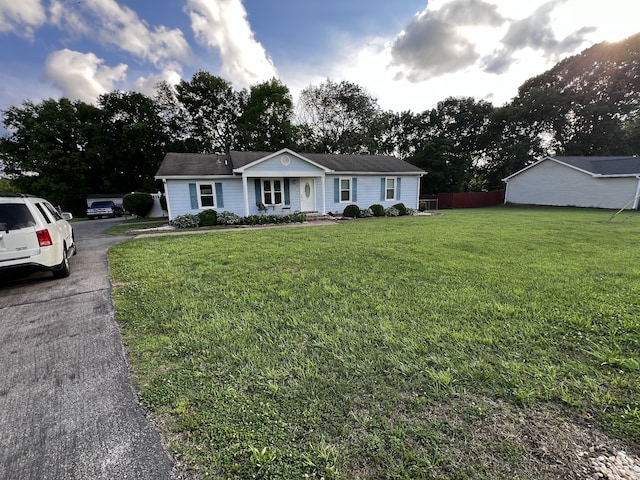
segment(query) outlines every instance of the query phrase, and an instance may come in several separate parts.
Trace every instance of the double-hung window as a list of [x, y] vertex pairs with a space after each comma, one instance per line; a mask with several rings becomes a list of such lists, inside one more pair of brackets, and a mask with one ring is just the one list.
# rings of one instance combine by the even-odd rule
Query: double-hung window
[[339, 182], [340, 194], [340, 202], [351, 202], [351, 178], [340, 178]]
[[215, 193], [213, 184], [199, 184], [198, 188], [200, 208], [213, 207], [215, 206]]
[[386, 178], [385, 185], [385, 200], [395, 200], [396, 198], [396, 178]]
[[281, 205], [283, 202], [283, 183], [282, 179], [263, 179], [262, 185], [263, 187], [262, 191], [263, 201], [264, 205]]

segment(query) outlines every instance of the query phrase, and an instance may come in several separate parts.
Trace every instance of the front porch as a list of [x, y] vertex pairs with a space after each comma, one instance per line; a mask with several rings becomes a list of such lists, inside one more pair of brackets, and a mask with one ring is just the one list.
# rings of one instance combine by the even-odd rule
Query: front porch
[[309, 176], [283, 177], [267, 176], [263, 174], [259, 177], [242, 176], [245, 208], [246, 215], [260, 214], [285, 215], [292, 213], [326, 213], [326, 204], [324, 192], [326, 179], [322, 176], [313, 177]]

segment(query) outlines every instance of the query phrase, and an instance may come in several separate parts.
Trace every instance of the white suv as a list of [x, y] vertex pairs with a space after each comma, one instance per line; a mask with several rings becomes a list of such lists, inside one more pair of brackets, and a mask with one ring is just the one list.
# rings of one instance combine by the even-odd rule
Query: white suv
[[19, 269], [47, 270], [52, 272], [55, 279], [70, 276], [69, 257], [76, 253], [76, 247], [72, 227], [54, 207], [44, 199], [24, 194], [0, 193], [0, 271]]

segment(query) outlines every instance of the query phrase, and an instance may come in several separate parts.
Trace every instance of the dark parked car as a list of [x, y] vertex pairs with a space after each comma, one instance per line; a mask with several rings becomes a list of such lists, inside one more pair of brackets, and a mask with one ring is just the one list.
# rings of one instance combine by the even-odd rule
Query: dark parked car
[[112, 201], [97, 201], [92, 203], [90, 207], [87, 210], [87, 217], [91, 220], [102, 217], [111, 218], [119, 217], [124, 214], [124, 210], [121, 205], [117, 205]]

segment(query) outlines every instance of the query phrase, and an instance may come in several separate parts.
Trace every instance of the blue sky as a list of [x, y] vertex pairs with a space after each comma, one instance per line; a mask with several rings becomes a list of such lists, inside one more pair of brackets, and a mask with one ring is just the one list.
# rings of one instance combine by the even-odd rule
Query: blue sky
[[196, 70], [205, 70], [229, 80], [239, 89], [276, 76], [297, 96], [301, 89], [326, 79], [351, 81], [365, 88], [385, 110], [422, 112], [449, 96], [471, 96], [501, 105], [517, 94], [517, 87], [528, 78], [546, 70], [558, 61], [602, 40], [615, 41], [640, 31], [635, 21], [639, 8], [628, 0], [527, 0], [307, 0], [0, 0], [0, 110], [29, 101], [65, 96], [93, 103], [99, 94], [116, 90], [134, 90], [153, 95], [153, 87], [160, 79], [172, 82], [190, 78]]

